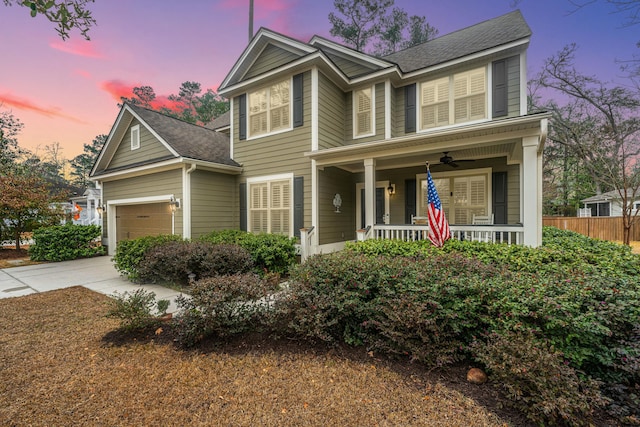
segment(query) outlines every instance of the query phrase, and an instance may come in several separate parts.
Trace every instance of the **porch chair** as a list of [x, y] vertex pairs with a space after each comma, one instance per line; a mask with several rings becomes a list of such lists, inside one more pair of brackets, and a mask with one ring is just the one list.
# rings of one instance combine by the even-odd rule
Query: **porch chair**
[[[428, 225], [428, 217], [424, 216], [419, 216], [411, 215], [411, 225]], [[413, 240], [422, 240], [428, 238], [428, 231], [420, 230], [412, 230], [412, 236]]]
[[[472, 225], [494, 225], [494, 214], [488, 215], [478, 215], [474, 214], [472, 218]], [[494, 232], [488, 232], [484, 231], [482, 232], [478, 231], [474, 231], [472, 235], [472, 241], [494, 242]]]

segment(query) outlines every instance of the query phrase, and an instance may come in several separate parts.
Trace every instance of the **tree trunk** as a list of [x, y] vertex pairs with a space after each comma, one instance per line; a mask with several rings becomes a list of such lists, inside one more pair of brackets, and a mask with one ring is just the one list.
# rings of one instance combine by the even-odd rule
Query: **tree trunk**
[[21, 249], [20, 246], [20, 233], [19, 229], [16, 229], [15, 232], [15, 245], [16, 251], [19, 251]]

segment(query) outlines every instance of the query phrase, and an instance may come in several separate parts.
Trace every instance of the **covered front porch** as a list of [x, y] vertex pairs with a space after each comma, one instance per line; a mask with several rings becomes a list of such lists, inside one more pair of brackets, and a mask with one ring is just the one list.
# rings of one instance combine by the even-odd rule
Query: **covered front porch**
[[542, 239], [542, 150], [546, 133], [546, 115], [532, 115], [430, 132], [308, 152], [312, 165], [312, 223], [301, 234], [303, 256], [342, 249], [346, 241], [373, 239], [396, 239], [405, 240], [426, 239], [428, 234], [426, 220], [426, 161], [428, 163], [454, 237], [458, 239], [539, 246]]

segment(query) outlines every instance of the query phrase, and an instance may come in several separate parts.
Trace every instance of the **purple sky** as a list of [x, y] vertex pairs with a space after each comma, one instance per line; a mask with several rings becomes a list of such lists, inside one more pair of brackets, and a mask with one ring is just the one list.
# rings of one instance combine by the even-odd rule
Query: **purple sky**
[[[58, 141], [64, 149], [61, 156], [69, 159], [82, 152], [82, 144], [90, 142], [96, 135], [109, 132], [118, 112], [116, 105], [121, 95], [129, 96], [131, 88], [142, 85], [152, 86], [159, 98], [177, 92], [180, 84], [187, 80], [199, 82], [205, 88], [217, 88], [245, 47], [248, 39], [248, 0], [192, 0], [187, 2], [163, 0], [98, 0], [90, 6], [98, 25], [89, 32], [92, 41], [87, 42], [75, 31], [66, 43], [58, 37], [52, 24], [43, 17], [31, 18], [26, 8], [0, 6], [0, 111], [10, 111], [26, 125], [18, 140], [21, 146], [41, 153], [45, 145]], [[613, 8], [602, 0], [576, 11], [568, 0], [522, 0], [518, 5], [533, 32], [528, 59], [529, 78], [537, 73], [544, 59], [573, 41], [579, 45], [578, 64], [580, 71], [608, 80], [617, 80], [621, 75], [616, 60], [627, 59], [637, 52], [636, 42], [640, 40], [640, 26], [622, 28], [625, 16], [613, 13]], [[254, 29], [263, 26], [306, 42], [315, 34], [330, 38], [328, 15], [333, 9], [333, 0], [255, 0]], [[396, 5], [412, 15], [423, 15], [442, 35], [514, 10], [512, 0], [396, 0]]]

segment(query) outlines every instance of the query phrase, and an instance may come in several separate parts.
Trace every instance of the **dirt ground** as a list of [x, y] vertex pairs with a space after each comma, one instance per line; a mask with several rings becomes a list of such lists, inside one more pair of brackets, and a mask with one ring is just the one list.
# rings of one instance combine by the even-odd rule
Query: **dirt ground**
[[120, 332], [117, 321], [105, 318], [107, 297], [80, 287], [0, 300], [0, 406], [0, 425], [153, 425], [316, 426], [339, 425], [485, 426], [528, 425], [520, 414], [500, 408], [489, 384], [478, 386], [467, 383], [465, 375], [468, 366], [459, 366], [445, 370], [429, 371], [418, 365], [368, 354], [364, 349], [315, 347], [298, 341], [270, 339], [262, 336], [245, 336], [226, 342], [209, 341], [195, 350], [182, 350], [174, 344], [169, 325], [133, 336]]

